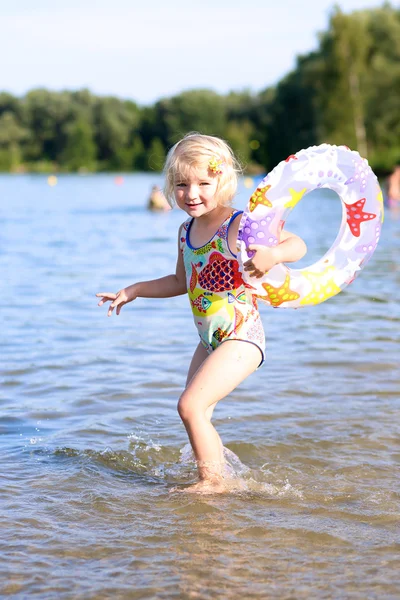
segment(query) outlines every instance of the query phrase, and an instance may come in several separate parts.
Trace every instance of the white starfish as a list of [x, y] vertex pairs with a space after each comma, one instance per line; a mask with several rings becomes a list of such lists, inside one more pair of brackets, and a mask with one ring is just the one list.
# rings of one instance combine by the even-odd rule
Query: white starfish
[[348, 264], [346, 265], [344, 269], [348, 274], [352, 274], [356, 272], [361, 270], [360, 264], [361, 260], [361, 259], [358, 258], [357, 260], [352, 260], [348, 257], [347, 260]]

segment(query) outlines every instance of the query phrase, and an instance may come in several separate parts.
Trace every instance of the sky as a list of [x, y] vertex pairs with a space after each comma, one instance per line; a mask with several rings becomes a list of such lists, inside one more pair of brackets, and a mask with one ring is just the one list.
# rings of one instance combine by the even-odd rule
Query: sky
[[[233, 91], [248, 90], [255, 93], [276, 83], [295, 67], [297, 56], [317, 49], [319, 33], [327, 29], [334, 0], [177, 0], [65, 0], [0, 0], [0, 91], [8, 91], [20, 97], [32, 88], [43, 87], [53, 90], [75, 90], [85, 88], [98, 95], [110, 95], [133, 100], [140, 105], [149, 105], [161, 98], [169, 97], [189, 89], [207, 88], [223, 94]], [[343, 12], [379, 7], [384, 3], [377, 0], [337, 0]]]

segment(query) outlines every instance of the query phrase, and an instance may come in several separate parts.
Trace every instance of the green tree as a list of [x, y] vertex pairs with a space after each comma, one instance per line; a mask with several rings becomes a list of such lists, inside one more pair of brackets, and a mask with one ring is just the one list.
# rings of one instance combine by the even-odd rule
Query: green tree
[[23, 108], [21, 101], [17, 98], [11, 94], [6, 92], [0, 92], [0, 117], [3, 113], [8, 112], [14, 114], [18, 122], [22, 122]]
[[356, 15], [345, 15], [337, 7], [331, 16], [329, 30], [322, 38], [321, 53], [325, 61], [325, 69], [323, 73], [323, 85], [320, 96], [323, 108], [323, 124], [326, 141], [339, 145], [344, 143], [351, 147], [357, 149], [364, 157], [368, 154], [366, 125], [365, 124], [367, 59], [370, 48], [370, 36], [368, 30], [368, 16], [366, 12], [360, 12]]
[[66, 124], [71, 120], [72, 114], [72, 101], [70, 92], [53, 92], [43, 89], [36, 89], [27, 93], [23, 101], [25, 125], [29, 129], [31, 134], [28, 139], [24, 149], [25, 157], [29, 160], [36, 160], [57, 161], [64, 148], [66, 142], [65, 131]]
[[147, 171], [149, 167], [148, 164], [148, 160], [147, 153], [144, 146], [142, 139], [139, 135], [135, 135], [133, 139], [132, 145], [133, 165], [133, 169], [139, 171]]
[[318, 143], [319, 121], [320, 117], [317, 100], [318, 81], [320, 76], [321, 66], [318, 56], [312, 53], [306, 56], [298, 58], [296, 69], [290, 73], [279, 83], [275, 89], [266, 89], [259, 97], [259, 101], [252, 111], [252, 117], [255, 133], [255, 142], [260, 143], [258, 148], [256, 144], [253, 154], [254, 159], [268, 170], [272, 169], [279, 162], [302, 148]]
[[155, 106], [158, 121], [163, 121], [166, 134], [166, 139], [161, 141], [165, 144], [170, 145], [176, 142], [185, 134], [191, 131], [198, 131], [202, 133], [223, 136], [226, 124], [226, 109], [223, 97], [209, 90], [195, 90], [188, 91], [168, 99], [157, 102]]
[[81, 169], [94, 170], [96, 165], [96, 146], [94, 142], [94, 132], [90, 122], [84, 119], [80, 119], [67, 124], [65, 128], [66, 141], [64, 150], [61, 155], [62, 164], [69, 170], [76, 171]]
[[103, 167], [119, 168], [120, 165], [115, 158], [120, 152], [122, 148], [127, 148], [131, 146], [132, 136], [139, 122], [139, 116], [140, 112], [137, 106], [134, 102], [122, 101], [117, 98], [109, 97], [97, 98], [93, 111], [93, 116], [95, 132], [95, 140], [98, 150], [98, 158], [103, 163]]
[[134, 102], [111, 97], [98, 97], [85, 90], [54, 92], [43, 89], [33, 89], [20, 99], [6, 92], [0, 93], [0, 168], [16, 170], [22, 161], [30, 169], [47, 169], [57, 164], [70, 170], [84, 167], [105, 170], [134, 170], [161, 169], [167, 149], [190, 130], [222, 136], [229, 141], [238, 157], [252, 169], [262, 164], [267, 171], [284, 158], [302, 148], [324, 142], [346, 144], [368, 156], [372, 166], [387, 171], [400, 159], [400, 10], [387, 3], [380, 8], [344, 14], [337, 7], [333, 10], [327, 30], [321, 34], [318, 45], [313, 52], [298, 58], [295, 68], [274, 87], [252, 95], [247, 89], [221, 96], [210, 90], [191, 90], [140, 108]]
[[253, 136], [253, 127], [249, 120], [244, 121], [229, 121], [226, 127], [225, 136], [233, 151], [244, 168], [247, 168], [250, 162], [251, 150], [249, 142]]
[[159, 138], [153, 138], [150, 147], [148, 151], [148, 165], [150, 170], [161, 171], [163, 167], [166, 155], [164, 146]]
[[371, 39], [368, 61], [369, 66], [367, 83], [368, 89], [368, 96], [366, 110], [366, 125], [371, 148], [369, 153], [370, 161], [380, 170], [391, 170], [394, 164], [400, 163], [400, 16], [400, 10], [395, 10], [390, 5], [386, 5], [368, 13], [369, 21], [368, 26]]
[[8, 171], [16, 169], [20, 165], [22, 156], [20, 143], [28, 137], [28, 131], [19, 124], [15, 115], [15, 114], [9, 111], [5, 111], [0, 116], [0, 170]]

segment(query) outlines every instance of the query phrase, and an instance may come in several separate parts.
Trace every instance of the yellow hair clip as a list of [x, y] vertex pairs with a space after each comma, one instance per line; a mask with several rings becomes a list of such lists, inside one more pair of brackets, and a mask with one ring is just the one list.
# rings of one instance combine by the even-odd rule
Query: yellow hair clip
[[213, 173], [217, 175], [221, 175], [223, 172], [224, 162], [220, 160], [219, 161], [216, 157], [212, 157], [209, 161], [208, 166], [209, 170]]

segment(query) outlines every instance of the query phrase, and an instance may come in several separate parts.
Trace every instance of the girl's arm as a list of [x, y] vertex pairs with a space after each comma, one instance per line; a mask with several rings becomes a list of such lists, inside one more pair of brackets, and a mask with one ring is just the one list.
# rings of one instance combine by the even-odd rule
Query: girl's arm
[[118, 316], [123, 306], [139, 297], [152, 298], [167, 298], [185, 294], [187, 292], [185, 271], [182, 254], [179, 247], [180, 229], [178, 239], [178, 255], [175, 274], [168, 275], [164, 277], [152, 280], [135, 283], [123, 289], [116, 293], [106, 292], [97, 293], [96, 297], [102, 297], [98, 305], [101, 306], [106, 302], [111, 301], [107, 315], [111, 316], [115, 307]]
[[295, 262], [301, 259], [307, 253], [307, 247], [304, 241], [298, 236], [287, 231], [282, 230], [279, 244], [275, 247], [268, 247], [260, 245], [250, 245], [249, 250], [255, 251], [254, 256], [243, 264], [246, 271], [250, 271], [250, 275], [260, 278], [275, 265], [284, 262]]

